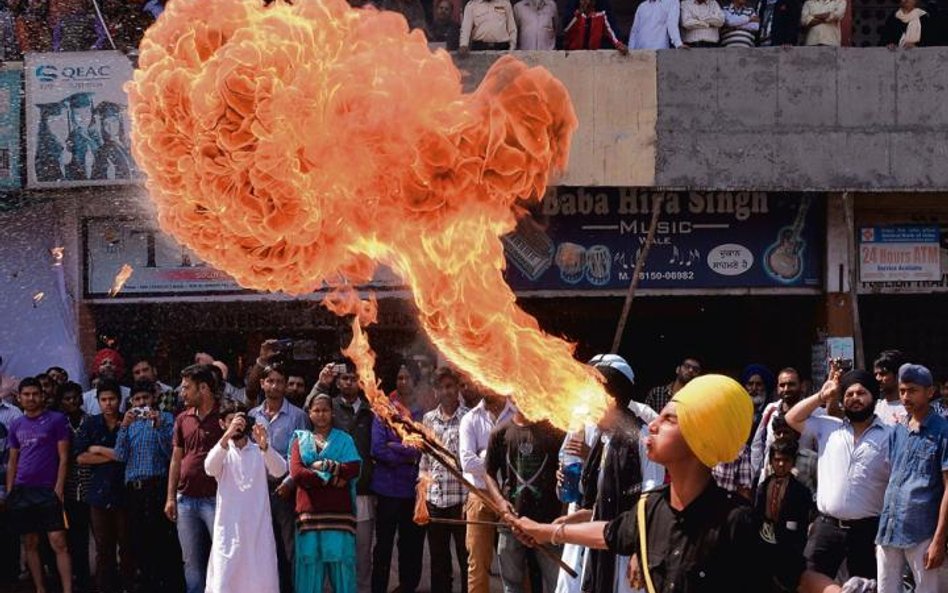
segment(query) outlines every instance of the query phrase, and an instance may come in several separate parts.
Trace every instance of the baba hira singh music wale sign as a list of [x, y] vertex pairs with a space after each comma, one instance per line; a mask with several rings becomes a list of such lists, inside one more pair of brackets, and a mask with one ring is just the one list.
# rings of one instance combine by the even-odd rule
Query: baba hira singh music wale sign
[[627, 188], [558, 188], [548, 191], [541, 205], [520, 221], [515, 232], [503, 237], [508, 263], [506, 279], [516, 291], [625, 290], [628, 286], [638, 257], [645, 242], [656, 197], [662, 196], [661, 211], [655, 239], [639, 281], [642, 288], [686, 289], [764, 287], [785, 288], [818, 288], [821, 284], [825, 221], [825, 195], [775, 192], [659, 192]]

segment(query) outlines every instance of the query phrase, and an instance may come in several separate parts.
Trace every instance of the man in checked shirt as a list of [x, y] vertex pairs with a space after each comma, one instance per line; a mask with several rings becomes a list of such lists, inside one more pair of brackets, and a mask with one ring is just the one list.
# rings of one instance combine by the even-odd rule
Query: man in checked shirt
[[125, 463], [125, 478], [128, 498], [129, 526], [135, 554], [141, 570], [141, 590], [145, 593], [183, 590], [184, 580], [180, 548], [174, 525], [166, 517], [164, 511], [174, 420], [170, 413], [157, 411], [155, 400], [155, 384], [149, 381], [140, 381], [133, 385], [129, 401], [130, 407], [124, 416], [118, 434], [114, 451], [116, 459]]
[[[461, 404], [460, 379], [456, 372], [446, 367], [441, 367], [434, 373], [434, 389], [438, 402], [438, 407], [424, 415], [422, 422], [454, 456], [459, 468], [459, 431], [462, 418], [469, 410]], [[456, 557], [460, 569], [462, 593], [467, 593], [467, 577], [468, 557], [465, 542], [466, 530], [464, 525], [449, 525], [433, 523], [428, 525], [428, 546], [431, 559], [431, 581], [430, 588], [431, 592], [452, 591], [452, 577], [450, 545], [453, 536]], [[463, 519], [466, 491], [461, 482], [430, 456], [426, 454], [421, 459], [419, 470], [420, 475], [427, 475], [431, 480], [428, 486], [426, 498], [429, 515], [433, 518]]]

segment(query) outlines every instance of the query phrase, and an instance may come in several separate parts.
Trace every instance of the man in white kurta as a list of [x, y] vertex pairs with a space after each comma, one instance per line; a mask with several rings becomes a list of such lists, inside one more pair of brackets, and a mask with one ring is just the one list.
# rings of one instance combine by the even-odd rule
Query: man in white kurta
[[275, 542], [271, 521], [267, 474], [277, 479], [287, 472], [287, 462], [268, 445], [266, 431], [262, 425], [255, 425], [253, 429], [254, 443], [245, 435], [246, 419], [244, 413], [225, 409], [226, 403], [221, 410], [225, 432], [220, 441], [211, 449], [205, 460], [205, 471], [218, 481], [212, 547], [207, 573], [205, 593], [280, 593]]

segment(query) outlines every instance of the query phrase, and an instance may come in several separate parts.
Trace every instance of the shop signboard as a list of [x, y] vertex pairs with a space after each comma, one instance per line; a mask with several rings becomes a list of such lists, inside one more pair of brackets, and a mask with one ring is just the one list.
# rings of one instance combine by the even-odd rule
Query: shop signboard
[[[85, 298], [145, 299], [184, 296], [199, 296], [256, 295], [262, 298], [270, 298], [267, 294], [244, 289], [230, 276], [204, 262], [191, 251], [147, 222], [139, 219], [111, 218], [91, 218], [83, 220], [83, 237], [85, 252]], [[370, 285], [362, 288], [391, 288], [401, 286], [401, 282], [389, 269], [381, 268]], [[130, 270], [130, 274], [122, 274], [123, 269]]]
[[17, 189], [21, 186], [20, 165], [20, 116], [22, 100], [21, 86], [22, 82], [22, 70], [18, 69], [0, 69], [0, 191]]
[[820, 288], [825, 230], [825, 197], [821, 194], [757, 192], [661, 192], [624, 188], [553, 188], [531, 215], [521, 219], [515, 231], [503, 238], [508, 261], [507, 280], [516, 291], [575, 292], [626, 290], [647, 236], [652, 210], [658, 197], [662, 197], [661, 212], [654, 241], [638, 285], [645, 289], [790, 288]]
[[937, 281], [941, 279], [942, 271], [940, 248], [940, 228], [936, 225], [905, 225], [901, 226], [884, 226], [864, 227], [860, 229], [860, 280], [864, 282]]
[[[926, 248], [920, 252], [925, 254], [923, 266], [927, 277], [932, 279], [906, 279], [868, 280], [865, 275], [861, 273], [859, 288], [860, 293], [943, 293], [948, 292], [948, 223], [935, 226], [927, 225], [923, 226], [911, 225], [905, 225], [890, 228], [904, 229], [908, 228], [919, 229], [929, 229], [923, 232], [916, 230], [911, 232], [918, 238], [925, 238], [917, 244]], [[932, 259], [937, 250], [937, 264], [938, 274], [936, 278], [932, 273], [936, 266]], [[866, 258], [863, 252], [864, 242], [860, 246], [861, 263], [859, 272], [863, 271], [862, 259]], [[931, 241], [937, 235], [937, 244]], [[860, 231], [861, 238], [866, 229]], [[878, 246], [878, 242], [869, 244]]]
[[122, 86], [132, 78], [132, 63], [119, 51], [91, 51], [87, 52], [34, 53], [25, 55], [26, 129], [28, 186], [32, 188], [54, 188], [138, 183], [142, 175], [131, 157], [129, 135], [130, 127], [127, 96]]

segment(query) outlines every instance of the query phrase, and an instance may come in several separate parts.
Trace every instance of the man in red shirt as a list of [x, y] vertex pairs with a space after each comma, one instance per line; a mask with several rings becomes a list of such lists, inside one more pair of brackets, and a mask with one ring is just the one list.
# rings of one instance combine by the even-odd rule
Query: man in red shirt
[[215, 512], [217, 482], [204, 471], [204, 461], [208, 453], [223, 435], [219, 414], [219, 404], [216, 399], [217, 381], [210, 364], [195, 364], [182, 371], [181, 395], [187, 410], [176, 418], [172, 440], [173, 447], [165, 512], [169, 519], [176, 522], [184, 563], [187, 593], [202, 593], [205, 588], [205, 579]]

